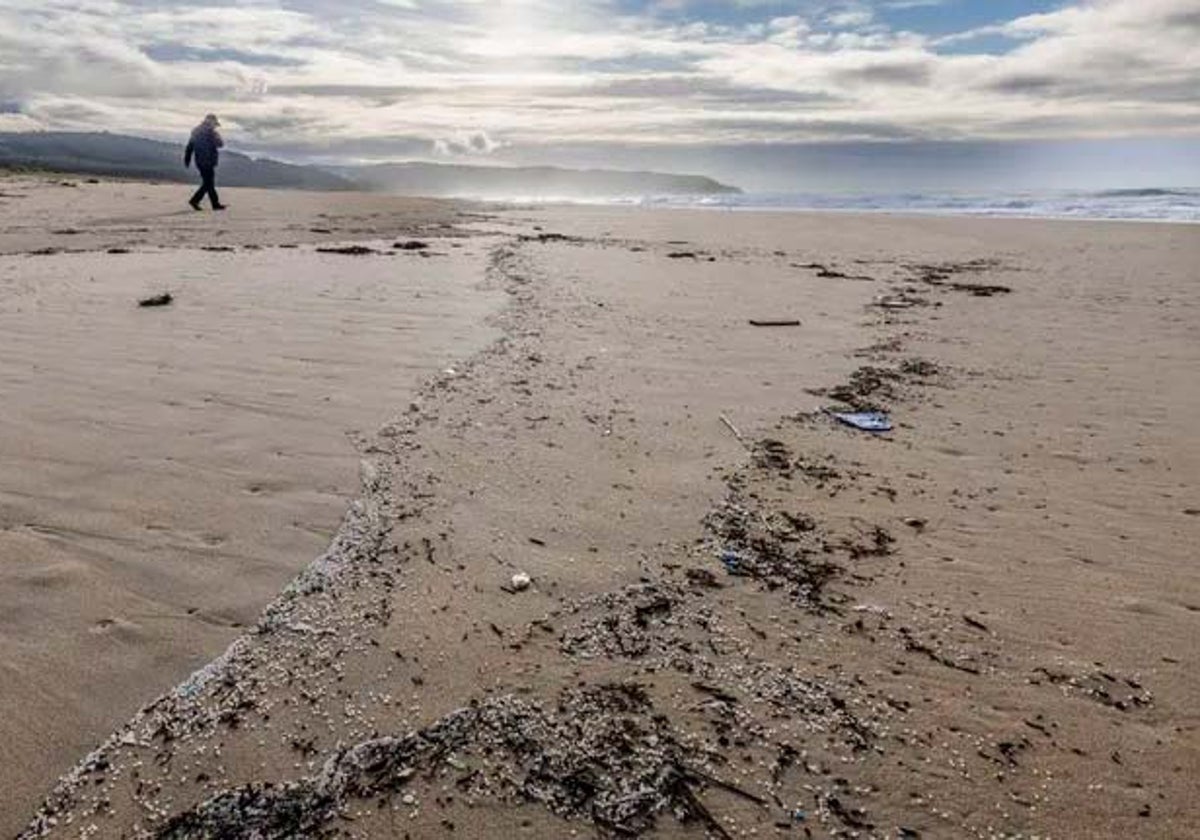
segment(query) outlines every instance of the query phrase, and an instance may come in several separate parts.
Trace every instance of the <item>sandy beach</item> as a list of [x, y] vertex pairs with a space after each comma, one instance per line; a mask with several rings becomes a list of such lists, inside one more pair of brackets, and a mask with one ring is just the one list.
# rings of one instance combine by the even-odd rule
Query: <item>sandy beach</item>
[[[0, 767], [0, 830], [25, 837], [923, 837], [1186, 838], [1200, 834], [1194, 782], [1200, 772], [1200, 565], [1200, 441], [1192, 419], [1200, 410], [1200, 226], [568, 207], [499, 209], [373, 196], [229, 191], [227, 215], [178, 213], [179, 187], [24, 178], [0, 185], [0, 708], [9, 758]], [[841, 424], [825, 409], [886, 411], [895, 428], [877, 436]], [[167, 290], [171, 306], [144, 310], [136, 301]]]

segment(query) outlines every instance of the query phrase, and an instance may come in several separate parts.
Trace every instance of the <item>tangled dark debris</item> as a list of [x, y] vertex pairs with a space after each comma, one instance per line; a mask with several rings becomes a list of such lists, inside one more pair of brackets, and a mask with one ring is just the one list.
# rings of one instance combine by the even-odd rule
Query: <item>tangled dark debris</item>
[[1153, 706], [1153, 696], [1137, 679], [1115, 675], [1100, 669], [1087, 674], [1075, 675], [1056, 669], [1041, 667], [1036, 669], [1034, 679], [1039, 682], [1043, 680], [1070, 692], [1123, 712]]
[[900, 373], [907, 376], [919, 379], [928, 379], [937, 376], [942, 372], [940, 367], [936, 363], [926, 360], [918, 358], [911, 358], [903, 361], [898, 369]]
[[550, 232], [540, 232], [532, 235], [522, 235], [519, 237], [521, 241], [544, 243], [573, 243], [577, 244], [587, 242], [585, 238], [581, 237]]
[[832, 608], [834, 599], [826, 593], [826, 586], [841, 573], [842, 569], [831, 560], [833, 549], [818, 529], [800, 530], [786, 521], [777, 525], [772, 523], [760, 512], [754, 509], [734, 490], [729, 497], [704, 521], [729, 575], [759, 580], [768, 590], [785, 588], [796, 602], [818, 611]]
[[906, 267], [915, 274], [918, 281], [930, 286], [943, 287], [953, 291], [964, 292], [977, 297], [990, 297], [1000, 294], [1012, 293], [1011, 287], [998, 284], [992, 284], [956, 281], [952, 279], [954, 275], [966, 273], [976, 274], [998, 269], [1000, 265], [999, 261], [982, 259], [963, 262], [954, 262], [938, 264], [925, 264], [913, 265]]
[[760, 469], [777, 471], [784, 476], [790, 478], [795, 465], [790, 451], [784, 442], [768, 438], [758, 442], [753, 449], [752, 453], [755, 465]]
[[378, 253], [375, 249], [366, 246], [358, 245], [350, 245], [348, 246], [329, 246], [317, 247], [316, 252], [323, 254], [331, 254], [349, 256], [363, 256], [372, 255]]
[[847, 383], [830, 388], [813, 390], [814, 394], [825, 396], [851, 407], [856, 411], [887, 411], [889, 406], [883, 401], [897, 398], [896, 386], [904, 377], [898, 370], [873, 366], [862, 366], [852, 373]]
[[816, 277], [823, 279], [843, 279], [867, 282], [874, 282], [875, 278], [865, 275], [850, 275], [821, 263], [811, 262], [813, 263], [800, 264], [792, 263], [791, 267], [812, 270], [817, 272]]
[[[944, 372], [936, 363], [920, 358], [904, 359], [897, 367], [884, 367], [876, 365], [863, 365], [852, 372], [847, 382], [830, 388], [811, 389], [809, 393], [829, 398], [845, 405], [856, 411], [888, 411], [892, 401], [913, 396], [913, 386], [930, 386]], [[890, 345], [881, 345], [867, 349], [874, 352], [895, 352]]]
[[560, 636], [560, 648], [565, 655], [578, 659], [605, 658], [636, 661], [652, 672], [667, 671], [687, 676], [690, 686], [703, 696], [721, 747], [735, 737], [763, 744], [768, 740], [762, 725], [745, 704], [752, 701], [768, 703], [776, 716], [798, 721], [815, 731], [833, 734], [838, 742], [856, 751], [868, 749], [876, 737], [873, 726], [860, 718], [830, 684], [798, 675], [790, 667], [763, 660], [727, 631], [709, 598], [701, 591], [665, 584], [642, 583], [575, 604], [565, 613], [570, 625]]
[[617, 683], [566, 690], [553, 708], [505, 695], [456, 711], [408, 737], [370, 740], [334, 754], [316, 776], [283, 785], [252, 785], [220, 795], [170, 820], [156, 835], [163, 840], [188, 840], [204, 838], [282, 838], [321, 836], [348, 803], [395, 797], [418, 775], [450, 782], [462, 794], [541, 804], [560, 817], [589, 820], [609, 836], [639, 836], [652, 828], [658, 815], [669, 814], [683, 822], [698, 821], [719, 837], [729, 836], [695, 794], [713, 785], [765, 806], [763, 798], [722, 780], [705, 768], [704, 755], [682, 743], [663, 715], [657, 714], [648, 694], [636, 683]]
[[[639, 658], [654, 652], [661, 653], [667, 647], [679, 647], [678, 635], [681, 628], [680, 609], [686, 594], [679, 588], [667, 583], [645, 583], [601, 595], [574, 607], [571, 611], [588, 615], [579, 626], [562, 634], [559, 647], [568, 655], [591, 657]], [[674, 633], [658, 632], [669, 623]], [[702, 613], [691, 616], [691, 621], [703, 621]]]
[[966, 659], [951, 657], [941, 650], [917, 638], [908, 627], [900, 627], [899, 633], [904, 643], [905, 650], [923, 655], [932, 661], [949, 668], [973, 675], [979, 675], [982, 671], [977, 665]]
[[711, 550], [718, 555], [728, 575], [758, 580], [769, 590], [785, 588], [794, 601], [816, 611], [835, 611], [848, 600], [844, 594], [828, 592], [829, 583], [846, 575], [846, 569], [835, 560], [840, 555], [852, 561], [891, 554], [894, 538], [882, 526], [870, 526], [850, 534], [833, 534], [810, 515], [792, 510], [777, 510], [766, 504], [761, 496], [746, 489], [756, 476], [770, 476], [789, 480], [798, 479], [834, 497], [859, 478], [853, 470], [840, 469], [832, 457], [797, 457], [784, 442], [766, 437], [752, 446], [751, 470], [729, 476], [727, 498], [704, 519]]

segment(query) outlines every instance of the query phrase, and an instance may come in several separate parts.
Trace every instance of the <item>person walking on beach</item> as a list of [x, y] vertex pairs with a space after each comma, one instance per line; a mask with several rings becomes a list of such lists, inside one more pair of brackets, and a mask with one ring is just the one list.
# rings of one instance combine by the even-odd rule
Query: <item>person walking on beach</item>
[[224, 210], [226, 205], [221, 204], [215, 185], [215, 173], [219, 158], [219, 150], [224, 144], [218, 129], [220, 123], [216, 115], [210, 114], [192, 132], [185, 151], [184, 160], [185, 169], [190, 166], [193, 156], [203, 183], [188, 202], [195, 211], [201, 210], [200, 202], [207, 193], [213, 210]]

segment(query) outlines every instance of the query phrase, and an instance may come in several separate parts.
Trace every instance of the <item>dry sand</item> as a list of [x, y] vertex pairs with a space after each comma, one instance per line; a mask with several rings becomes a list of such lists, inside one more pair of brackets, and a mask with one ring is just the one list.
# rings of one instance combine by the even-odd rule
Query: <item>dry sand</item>
[[[1193, 781], [1200, 770], [1198, 510], [1197, 386], [1200, 229], [1193, 226], [557, 209], [500, 213], [474, 222], [494, 232], [468, 245], [489, 253], [478, 296], [508, 295], [508, 306], [488, 322], [500, 338], [425, 382], [414, 404], [381, 394], [396, 416], [361, 439], [363, 488], [331, 546], [220, 660], [148, 706], [59, 784], [27, 836], [223, 836], [484, 837], [657, 832], [660, 836], [967, 837], [1193, 837], [1200, 831]], [[889, 409], [897, 428], [877, 438], [838, 425], [819, 410], [830, 404]], [[395, 258], [372, 255], [350, 263], [355, 277]], [[799, 319], [800, 327], [752, 328], [750, 318]]]

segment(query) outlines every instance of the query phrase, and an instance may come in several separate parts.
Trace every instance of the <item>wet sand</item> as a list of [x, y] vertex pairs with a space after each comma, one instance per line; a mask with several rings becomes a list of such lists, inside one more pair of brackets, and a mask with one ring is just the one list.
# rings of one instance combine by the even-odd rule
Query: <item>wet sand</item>
[[240, 246], [261, 247], [307, 243], [335, 243], [341, 240], [405, 234], [431, 234], [453, 232], [455, 224], [475, 217], [473, 209], [445, 200], [393, 197], [359, 193], [321, 193], [243, 189], [229, 190], [230, 213], [195, 212], [184, 203], [190, 196], [185, 185], [87, 179], [74, 176], [31, 176], [0, 173], [0, 253], [8, 254], [47, 249], [61, 251], [95, 251], [118, 247], [188, 247]]
[[[1187, 226], [562, 209], [497, 213], [477, 224], [505, 234], [472, 243], [488, 252], [478, 294], [506, 296], [506, 307], [488, 323], [500, 338], [433, 377], [361, 441], [362, 490], [331, 545], [218, 661], [149, 705], [61, 782], [27, 836], [269, 836], [554, 837], [600, 832], [673, 836], [956, 837], [1190, 837], [1200, 829], [1192, 788], [1200, 763], [1195, 705], [1200, 576], [1195, 560], [1200, 449], [1194, 445], [1200, 292], [1187, 273], [1200, 254], [1200, 229]], [[875, 437], [839, 425], [822, 408], [886, 409], [896, 429]], [[750, 319], [800, 320], [797, 327], [751, 327]], [[390, 258], [371, 254], [351, 263], [356, 271]]]
[[[257, 250], [219, 245], [168, 247], [161, 231], [158, 245], [136, 244], [90, 231], [69, 236], [97, 248], [52, 254], [20, 253], [0, 257], [0, 538], [0, 734], [10, 757], [0, 765], [0, 832], [14, 835], [54, 779], [146, 702], [222, 652], [297, 573], [325, 549], [357, 491], [359, 449], [427, 377], [495, 339], [481, 321], [501, 300], [475, 290], [484, 262], [485, 243], [430, 237], [426, 258], [410, 251], [360, 264], [355, 257], [316, 253], [316, 244]], [[32, 185], [38, 200], [48, 205], [82, 190]], [[234, 194], [240, 204], [295, 201], [291, 195]], [[140, 308], [137, 301], [166, 290], [175, 297], [168, 308]], [[7, 207], [3, 235], [24, 220]], [[164, 200], [164, 190], [142, 187], [147, 203]], [[91, 188], [130, 193], [132, 184]]]

